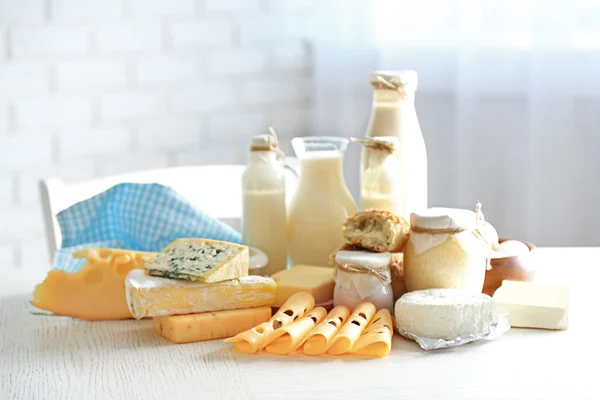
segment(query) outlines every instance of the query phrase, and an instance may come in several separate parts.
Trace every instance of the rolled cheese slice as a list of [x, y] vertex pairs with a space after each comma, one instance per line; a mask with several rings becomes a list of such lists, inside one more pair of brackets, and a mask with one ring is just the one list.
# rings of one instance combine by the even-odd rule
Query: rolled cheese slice
[[374, 357], [383, 357], [390, 353], [393, 333], [393, 324], [390, 312], [386, 309], [380, 309], [375, 315], [372, 320], [353, 346], [350, 352], [359, 355]]
[[322, 307], [316, 307], [302, 318], [291, 324], [276, 330], [273, 333], [269, 338], [270, 341], [265, 348], [267, 352], [277, 354], [288, 354], [295, 350], [296, 348], [310, 331], [326, 317], [327, 311]]
[[234, 343], [236, 350], [246, 353], [254, 353], [264, 348], [271, 340], [270, 335], [274, 333], [279, 328], [287, 326], [303, 316], [314, 308], [315, 300], [311, 295], [305, 292], [298, 292], [290, 297], [270, 320], [235, 336], [224, 340], [227, 343]]
[[400, 330], [413, 335], [426, 338], [449, 340], [462, 336], [474, 334], [489, 334], [491, 324], [496, 321], [496, 312], [494, 303], [491, 297], [482, 293], [474, 293], [457, 289], [428, 289], [410, 292], [404, 295], [396, 302], [395, 309], [396, 324]]
[[332, 343], [327, 352], [328, 354], [337, 355], [343, 354], [351, 350], [354, 344], [358, 339], [363, 331], [372, 319], [377, 310], [372, 303], [366, 302], [362, 302], [354, 309], [347, 322], [342, 327], [332, 341]]
[[334, 307], [322, 322], [318, 325], [306, 336], [301, 344], [304, 353], [308, 355], [319, 355], [325, 353], [328, 349], [333, 339], [343, 325], [347, 320], [350, 314], [350, 310], [344, 305]]

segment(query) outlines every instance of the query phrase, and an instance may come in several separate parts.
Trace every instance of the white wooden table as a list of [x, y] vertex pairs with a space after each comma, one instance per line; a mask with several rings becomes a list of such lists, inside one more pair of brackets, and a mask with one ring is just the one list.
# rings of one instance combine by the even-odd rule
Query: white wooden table
[[219, 340], [208, 342], [180, 345], [171, 344], [153, 332], [149, 321], [88, 322], [64, 317], [32, 315], [27, 302], [34, 284], [44, 277], [44, 272], [21, 270], [14, 274], [4, 274], [0, 283], [0, 399], [260, 399], [267, 398], [296, 399], [372, 399], [376, 398], [407, 399], [600, 399], [598, 379], [599, 341], [600, 248], [582, 249], [539, 249], [540, 280], [562, 280], [570, 283], [572, 291], [570, 330], [554, 331], [513, 329], [496, 340], [471, 344], [451, 349], [425, 352], [412, 342], [395, 335], [391, 355], [381, 359], [364, 360], [348, 358], [256, 355], [237, 354]]

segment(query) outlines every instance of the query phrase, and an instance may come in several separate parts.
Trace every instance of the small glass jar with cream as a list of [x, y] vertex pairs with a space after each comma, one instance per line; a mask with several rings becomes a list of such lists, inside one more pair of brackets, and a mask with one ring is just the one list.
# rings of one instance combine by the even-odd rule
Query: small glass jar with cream
[[481, 207], [479, 203], [475, 212], [469, 210], [445, 208], [430, 208], [423, 213], [411, 213], [411, 228], [410, 237], [404, 251], [404, 272], [407, 291], [438, 288], [455, 288], [480, 293], [484, 284], [486, 269], [490, 267], [491, 249], [498, 247], [498, 237], [494, 227], [484, 220], [481, 211]]
[[393, 293], [391, 283], [390, 263], [392, 258], [390, 253], [373, 253], [365, 251], [338, 251], [335, 258], [336, 266], [335, 275], [334, 306], [344, 305], [352, 310], [362, 302], [372, 302], [377, 309], [387, 309], [393, 313]]

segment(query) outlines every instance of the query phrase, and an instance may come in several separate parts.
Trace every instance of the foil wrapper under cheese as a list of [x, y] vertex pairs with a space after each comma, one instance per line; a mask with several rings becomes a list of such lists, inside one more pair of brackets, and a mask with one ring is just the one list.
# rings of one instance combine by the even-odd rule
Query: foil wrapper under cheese
[[396, 323], [396, 329], [401, 336], [413, 340], [418, 343], [421, 348], [425, 350], [433, 350], [454, 347], [477, 341], [494, 339], [511, 329], [509, 324], [507, 315], [502, 315], [490, 325], [489, 332], [485, 333], [464, 335], [450, 340], [435, 338], [430, 338], [418, 336], [404, 330]]

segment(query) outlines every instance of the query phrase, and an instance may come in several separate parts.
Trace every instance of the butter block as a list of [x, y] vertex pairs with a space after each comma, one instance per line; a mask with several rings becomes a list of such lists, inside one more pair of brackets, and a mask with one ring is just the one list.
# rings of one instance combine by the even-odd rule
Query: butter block
[[181, 344], [224, 338], [234, 336], [270, 319], [273, 311], [269, 305], [253, 308], [229, 310], [194, 314], [157, 317], [153, 319], [153, 326], [155, 331], [173, 343]]
[[334, 276], [334, 269], [328, 267], [324, 267], [304, 265], [297, 265], [289, 269], [280, 271], [271, 276], [277, 284], [276, 299], [272, 307], [280, 307], [294, 294], [300, 292], [306, 292], [313, 296], [317, 305], [323, 304], [332, 300], [335, 285]]
[[568, 320], [570, 297], [570, 291], [568, 285], [558, 284], [548, 284], [505, 280], [492, 296], [499, 314], [508, 314], [509, 323], [511, 327], [534, 328], [557, 330], [568, 330]]
[[136, 269], [143, 274], [144, 263], [157, 255], [158, 253], [106, 248], [86, 248], [73, 253], [74, 258], [86, 259], [86, 263], [80, 271], [70, 273], [63, 270], [55, 270], [49, 271], [44, 281], [36, 286], [30, 303], [36, 307], [58, 315], [74, 317], [87, 320], [116, 320], [132, 318], [126, 301], [124, 281], [127, 275], [131, 270]]
[[228, 242], [205, 239], [189, 238], [182, 238], [171, 243], [155, 258], [146, 263], [145, 269], [150, 275], [208, 283], [217, 282], [248, 276], [249, 262], [249, 247]]
[[142, 270], [132, 270], [127, 276], [125, 283], [127, 303], [131, 313], [136, 319], [169, 315], [186, 314], [256, 307], [270, 305], [274, 302], [276, 294], [276, 282], [272, 279], [259, 276], [248, 276], [226, 281], [213, 283], [205, 283], [163, 278], [148, 275]]

